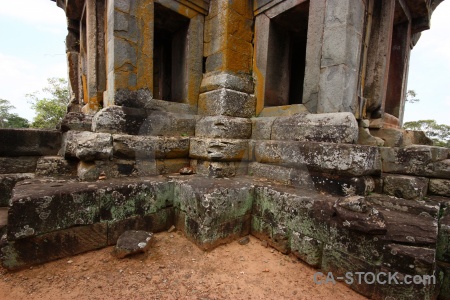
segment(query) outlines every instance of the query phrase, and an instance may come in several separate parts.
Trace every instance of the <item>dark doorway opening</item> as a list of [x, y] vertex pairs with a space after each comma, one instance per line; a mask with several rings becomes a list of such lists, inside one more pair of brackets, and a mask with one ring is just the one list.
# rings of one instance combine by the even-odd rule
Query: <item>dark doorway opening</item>
[[271, 106], [278, 106], [302, 103], [303, 87], [305, 72], [305, 63], [307, 40], [309, 5], [309, 1], [305, 1], [271, 19], [269, 33], [269, 42], [267, 63], [267, 67], [264, 103], [266, 107]]
[[153, 75], [153, 88], [154, 98], [162, 100], [177, 102], [182, 102], [185, 94], [186, 83], [187, 79], [185, 77], [188, 30], [190, 19], [179, 14], [155, 2], [154, 23]]

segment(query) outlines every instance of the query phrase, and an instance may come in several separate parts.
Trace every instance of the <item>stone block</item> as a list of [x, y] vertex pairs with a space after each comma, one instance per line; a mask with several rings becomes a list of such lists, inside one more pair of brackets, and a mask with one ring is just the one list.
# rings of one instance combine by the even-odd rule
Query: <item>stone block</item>
[[113, 151], [112, 136], [108, 133], [97, 133], [82, 131], [70, 131], [64, 134], [64, 141], [62, 151], [66, 158], [77, 158], [83, 161], [103, 160], [107, 160], [112, 157]]
[[249, 94], [231, 90], [229, 89], [224, 88], [200, 94], [198, 103], [199, 109], [198, 111], [200, 115], [222, 115], [236, 117], [248, 118], [255, 115], [256, 104], [256, 100], [254, 96]]
[[180, 169], [185, 167], [189, 167], [190, 165], [190, 161], [191, 160], [182, 158], [180, 159], [160, 159], [156, 160], [156, 166], [158, 173], [158, 174], [162, 174], [179, 173]]
[[364, 15], [365, 11], [364, 2], [360, 0], [355, 1], [347, 0], [337, 2], [327, 3], [326, 9], [325, 22], [325, 26], [328, 28], [338, 27], [346, 25], [352, 27], [360, 34], [362, 34], [364, 22]]
[[261, 217], [263, 221], [268, 223], [273, 226], [278, 225], [284, 226], [290, 230], [300, 232], [303, 234], [321, 241], [328, 241], [330, 237], [329, 226], [329, 222], [334, 214], [333, 205], [336, 199], [333, 197], [308, 190], [271, 184], [271, 186], [257, 186], [255, 189], [255, 199], [253, 203], [253, 216]]
[[430, 179], [429, 188], [429, 192], [432, 194], [443, 196], [450, 197], [450, 180], [446, 179]]
[[144, 230], [156, 233], [164, 231], [169, 229], [174, 223], [174, 207], [168, 207], [160, 210], [154, 213], [148, 214], [144, 216], [134, 216], [123, 220], [117, 221], [108, 221], [108, 245], [112, 245], [116, 244], [117, 240], [122, 233], [128, 230]]
[[12, 192], [15, 185], [19, 182], [27, 179], [31, 179], [34, 178], [34, 173], [20, 173], [18, 174], [10, 174], [0, 175], [0, 207], [5, 207], [9, 206], [9, 202], [12, 195]]
[[301, 168], [307, 168], [311, 171], [328, 172], [335, 174], [350, 176], [375, 175], [380, 174], [381, 169], [379, 149], [376, 147], [357, 145], [305, 142], [281, 141], [256, 141], [255, 150], [256, 162], [276, 164], [290, 167]]
[[370, 134], [373, 136], [380, 138], [384, 141], [384, 146], [387, 147], [398, 147], [403, 146], [404, 143], [403, 130], [399, 129], [391, 128], [382, 128], [380, 129], [374, 129], [370, 130]]
[[253, 81], [251, 77], [247, 75], [236, 75], [231, 73], [221, 72], [214, 72], [216, 73], [211, 73], [207, 76], [203, 78], [201, 85], [200, 92], [202, 93], [220, 89], [223, 88], [245, 93], [251, 94], [254, 90], [254, 85]]
[[92, 120], [93, 116], [91, 115], [86, 114], [77, 112], [70, 112], [66, 114], [61, 122], [60, 127], [62, 132], [66, 132], [71, 130], [74, 131], [91, 131], [92, 125]]
[[11, 199], [11, 204], [8, 216], [8, 240], [14, 240], [26, 238], [79, 225], [86, 225], [93, 224], [99, 221], [99, 209], [95, 192], [92, 188], [88, 188], [84, 191], [74, 191], [61, 193], [61, 187], [67, 188], [69, 184], [74, 184], [74, 183], [51, 181], [47, 183], [40, 181], [36, 181], [30, 184], [24, 185], [17, 184], [15, 188], [14, 195]]
[[388, 175], [383, 178], [384, 179], [383, 192], [386, 194], [400, 198], [415, 200], [422, 200], [427, 194], [429, 179], [424, 177], [419, 177], [399, 175]]
[[77, 172], [77, 161], [66, 160], [65, 158], [58, 156], [45, 156], [39, 158], [36, 168], [36, 172], [35, 172], [37, 176], [50, 177], [69, 177], [76, 176]]
[[144, 159], [167, 159], [188, 157], [189, 151], [189, 137], [165, 137], [143, 136], [123, 135], [113, 134], [113, 142], [114, 156], [119, 158]]
[[322, 242], [309, 237], [305, 236], [300, 233], [294, 231], [291, 236], [290, 243], [290, 247], [293, 254], [300, 259], [305, 262], [309, 265], [316, 268], [320, 267], [322, 258], [322, 254], [323, 244]]
[[34, 173], [36, 169], [37, 162], [40, 156], [22, 156], [20, 157], [0, 157], [0, 174], [24, 173]]
[[186, 237], [193, 242], [203, 250], [211, 250], [220, 245], [225, 244], [244, 236], [248, 235], [250, 232], [250, 215], [246, 215], [217, 225], [205, 226], [198, 220], [181, 211], [176, 212], [176, 227], [183, 231]]
[[323, 34], [323, 42], [321, 64], [321, 68], [339, 65], [345, 65], [352, 69], [357, 69], [358, 67], [360, 52], [360, 48], [361, 34], [359, 34], [350, 26], [342, 25], [344, 26], [330, 27], [326, 27]]
[[242, 175], [247, 175], [248, 163], [244, 162], [218, 162], [212, 161], [192, 160], [191, 165], [194, 169], [197, 174], [213, 178], [228, 178], [237, 176]]
[[381, 138], [375, 137], [371, 135], [369, 129], [360, 127], [359, 129], [359, 133], [358, 140], [357, 144], [363, 145], [376, 146], [382, 147], [383, 146], [385, 142]]
[[177, 114], [160, 111], [114, 106], [110, 106], [100, 111], [94, 116], [93, 123], [93, 131], [98, 132], [137, 135], [168, 136], [193, 136], [195, 131], [195, 115]]
[[[348, 281], [349, 285], [352, 289], [365, 296], [371, 298], [372, 294], [374, 293], [375, 287], [374, 285], [366, 284], [362, 278], [360, 282], [354, 272], [371, 272], [376, 275], [377, 271], [377, 267], [368, 263], [349, 254], [335, 249], [330, 245], [324, 245], [321, 268], [326, 277], [327, 272], [332, 272], [335, 280], [337, 281], [337, 277], [341, 276], [344, 278], [346, 272], [350, 272], [353, 274], [352, 281]], [[322, 278], [323, 281], [326, 278]]]
[[195, 131], [196, 137], [217, 138], [242, 139], [246, 139], [250, 138], [252, 130], [252, 123], [249, 119], [245, 118], [237, 118], [225, 116], [208, 116], [200, 118], [197, 122]]
[[97, 223], [91, 225], [72, 228], [49, 233], [30, 238], [12, 241], [8, 241], [1, 249], [2, 255], [2, 263], [5, 268], [9, 270], [15, 270], [26, 267], [47, 262], [61, 258], [105, 247], [107, 246], [107, 223]]
[[359, 76], [357, 71], [348, 67], [345, 65], [336, 65], [334, 66], [326, 67], [321, 71], [319, 83], [319, 97], [317, 107], [317, 113], [351, 112], [356, 114], [357, 92], [357, 85]]
[[450, 264], [438, 263], [440, 271], [441, 269], [442, 277], [441, 289], [437, 292], [439, 293], [437, 299], [440, 300], [444, 300], [448, 299], [448, 295], [450, 295]]
[[271, 139], [272, 129], [273, 124], [276, 119], [276, 117], [259, 117], [257, 118], [252, 118], [252, 134], [251, 139], [254, 140], [269, 140]]
[[438, 241], [437, 239], [436, 255], [436, 259], [447, 263], [450, 263], [450, 210], [448, 207], [447, 209], [447, 213], [440, 219]]
[[239, 181], [232, 182], [214, 178], [192, 177], [188, 177], [191, 179], [175, 182], [174, 188], [174, 197], [175, 201], [174, 206], [196, 222], [204, 229], [210, 228], [245, 216], [250, 214], [252, 206], [254, 188], [251, 182]]
[[186, 103], [171, 102], [163, 100], [153, 99], [149, 100], [151, 101], [146, 102], [145, 107], [147, 110], [160, 111], [171, 113], [184, 115], [195, 114], [197, 111], [197, 107]]
[[432, 275], [434, 270], [435, 258], [436, 250], [423, 247], [410, 246], [395, 244], [388, 244], [385, 249], [382, 265], [387, 268], [393, 269], [404, 274], [425, 275]]
[[189, 152], [190, 158], [214, 161], [239, 161], [248, 160], [248, 140], [236, 139], [217, 139], [195, 138], [191, 138], [190, 145], [190, 150]]
[[403, 134], [403, 144], [404, 146], [415, 145], [428, 145], [432, 146], [433, 145], [433, 141], [429, 138], [427, 137], [423, 131], [409, 130], [405, 130]]
[[114, 100], [114, 104], [120, 106], [135, 108], [144, 108], [149, 105], [153, 97], [152, 93], [149, 89], [145, 88], [144, 89], [140, 89], [133, 91], [126, 89], [120, 89], [115, 91]]
[[54, 130], [46, 130], [24, 129], [0, 129], [0, 156], [33, 156], [56, 155], [61, 145], [61, 132]]
[[275, 120], [272, 127], [272, 132], [271, 139], [276, 140], [314, 141], [319, 142], [346, 143], [355, 143], [358, 139], [358, 124], [352, 113], [331, 113], [327, 114], [298, 114], [287, 117], [280, 117]]
[[429, 146], [409, 146], [401, 148], [380, 148], [381, 152], [382, 166], [383, 172], [420, 176], [443, 178], [450, 178], [450, 160], [446, 159], [448, 154], [448, 149], [444, 148]]

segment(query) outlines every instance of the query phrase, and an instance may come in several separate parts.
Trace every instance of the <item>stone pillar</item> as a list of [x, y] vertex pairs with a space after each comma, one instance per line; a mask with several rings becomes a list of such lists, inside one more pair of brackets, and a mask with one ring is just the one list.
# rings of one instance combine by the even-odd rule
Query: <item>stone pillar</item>
[[363, 0], [327, 0], [324, 33], [323, 39], [319, 89], [319, 98], [318, 102], [317, 113], [346, 112], [356, 113], [358, 108], [358, 89], [359, 71], [364, 21], [365, 5]]
[[68, 70], [68, 74], [70, 101], [67, 108], [68, 112], [80, 112], [81, 110], [80, 102], [79, 85], [80, 84], [79, 77], [79, 57], [80, 47], [79, 24], [75, 21], [68, 19], [68, 33], [66, 39], [66, 53]]
[[238, 1], [226, 0], [211, 1], [210, 12], [205, 21], [204, 42], [204, 55], [206, 59], [205, 73], [201, 86], [201, 94], [199, 98], [198, 109], [200, 115], [223, 115], [237, 117], [252, 117], [255, 113], [255, 99], [253, 95], [253, 85], [251, 75], [253, 48], [252, 44], [253, 34], [252, 28], [253, 23], [252, 0], [246, 0]]
[[310, 113], [316, 113], [317, 109], [319, 94], [319, 86], [321, 70], [321, 50], [323, 38], [325, 13], [326, 9], [326, 0], [317, 0], [315, 1], [310, 1], [310, 10], [308, 24], [308, 29], [306, 55], [306, 61], [304, 85], [303, 96], [303, 103]]
[[[103, 2], [96, 0], [87, 0], [85, 13], [86, 23], [86, 30], [87, 64], [86, 63], [87, 73], [85, 85], [87, 99], [84, 100], [86, 104], [82, 109], [83, 113], [91, 114], [95, 113], [102, 105], [103, 91], [99, 89], [99, 80], [105, 81], [99, 77], [104, 74], [104, 62], [100, 67], [99, 62], [104, 56], [99, 56], [99, 48], [104, 48], [103, 40], [101, 37], [103, 34], [103, 25], [99, 26], [102, 22]], [[103, 70], [98, 68], [103, 66]]]
[[113, 105], [116, 92], [122, 90], [152, 89], [153, 77], [153, 17], [154, 8], [153, 1], [149, 0], [132, 1], [114, 0], [109, 0], [107, 10], [107, 28], [106, 32], [107, 54], [107, 65], [106, 69], [107, 77], [107, 86], [105, 96], [105, 106]]
[[368, 48], [367, 65], [367, 70], [365, 75], [364, 96], [367, 100], [366, 106], [366, 110], [369, 118], [373, 113], [376, 116], [381, 116], [381, 107], [385, 100], [385, 95], [387, 87], [390, 51], [392, 39], [392, 34], [395, 6], [395, 1], [384, 0], [382, 1], [374, 1], [374, 7], [372, 19], [372, 26], [371, 35]]

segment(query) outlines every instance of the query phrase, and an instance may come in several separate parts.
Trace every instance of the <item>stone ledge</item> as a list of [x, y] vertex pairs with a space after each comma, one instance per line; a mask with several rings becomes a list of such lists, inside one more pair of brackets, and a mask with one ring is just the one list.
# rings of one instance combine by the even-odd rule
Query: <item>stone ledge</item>
[[379, 148], [370, 146], [340, 144], [305, 142], [283, 141], [254, 141], [255, 146], [254, 150], [256, 161], [261, 163], [278, 164], [283, 166], [299, 168], [306, 168], [310, 171], [325, 172], [348, 176], [377, 175], [381, 173], [381, 164]]
[[56, 155], [61, 145], [61, 132], [54, 130], [15, 129], [0, 129], [0, 156], [35, 156]]

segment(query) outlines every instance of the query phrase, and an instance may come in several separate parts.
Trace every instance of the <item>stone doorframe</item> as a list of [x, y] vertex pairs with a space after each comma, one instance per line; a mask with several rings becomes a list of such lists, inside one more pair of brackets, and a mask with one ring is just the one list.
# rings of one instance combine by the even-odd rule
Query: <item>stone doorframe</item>
[[344, 0], [340, 1], [320, 0], [310, 1], [309, 6], [307, 38], [305, 61], [305, 71], [301, 104], [264, 108], [266, 84], [268, 77], [267, 62], [269, 50], [269, 32], [271, 20], [280, 14], [305, 2], [305, 0], [256, 0], [254, 4], [255, 26], [254, 56], [253, 75], [256, 81], [255, 93], [257, 100], [256, 114], [260, 116], [290, 114], [302, 111], [314, 113], [351, 112], [356, 115], [359, 107], [358, 96], [359, 68], [364, 24], [365, 2], [358, 0]]
[[202, 76], [203, 54], [203, 37], [204, 17], [207, 13], [207, 8], [194, 5], [191, 1], [159, 0], [144, 0], [133, 2], [113, 0], [109, 0], [107, 11], [107, 90], [104, 97], [105, 101], [105, 106], [114, 105], [114, 96], [117, 91], [126, 89], [130, 91], [149, 90], [153, 93], [154, 87], [153, 69], [154, 65], [154, 26], [155, 14], [154, 5], [157, 3], [181, 15], [190, 19], [187, 31], [185, 58], [185, 62], [182, 76], [183, 80], [182, 99], [176, 100], [196, 108]]

